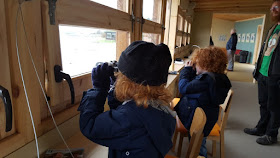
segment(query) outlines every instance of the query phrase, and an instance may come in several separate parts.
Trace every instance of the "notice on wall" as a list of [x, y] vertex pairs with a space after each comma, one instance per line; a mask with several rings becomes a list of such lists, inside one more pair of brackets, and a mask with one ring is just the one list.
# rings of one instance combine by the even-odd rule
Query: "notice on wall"
[[238, 42], [241, 42], [241, 34], [238, 34]]
[[250, 42], [250, 43], [254, 43], [255, 41], [255, 33], [251, 33]]
[[243, 32], [241, 42], [245, 42], [245, 34]]
[[226, 41], [226, 35], [220, 35], [219, 37], [219, 41]]
[[250, 41], [250, 33], [247, 33], [246, 36], [246, 42], [249, 43]]

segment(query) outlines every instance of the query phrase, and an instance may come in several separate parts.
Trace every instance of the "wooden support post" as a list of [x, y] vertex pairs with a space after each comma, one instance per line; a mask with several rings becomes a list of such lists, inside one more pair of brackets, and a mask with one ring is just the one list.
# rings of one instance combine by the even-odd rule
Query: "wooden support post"
[[167, 0], [162, 0], [162, 7], [161, 14], [162, 20], [161, 18], [162, 30], [160, 43], [163, 43], [164, 41], [165, 29], [164, 25], [165, 27], [166, 15], [166, 10]]
[[133, 41], [142, 40], [142, 34], [141, 29], [142, 31], [141, 27], [143, 27], [141, 23], [142, 17], [143, 0], [133, 0], [132, 7], [133, 5], [133, 11], [135, 18], [133, 34], [132, 41], [133, 43]]
[[168, 45], [172, 56], [172, 63], [169, 69], [169, 70], [173, 71], [174, 69], [174, 56], [175, 46], [176, 42], [175, 44], [176, 38], [177, 24], [178, 12], [179, 0], [174, 0], [172, 1], [171, 10], [170, 29]]

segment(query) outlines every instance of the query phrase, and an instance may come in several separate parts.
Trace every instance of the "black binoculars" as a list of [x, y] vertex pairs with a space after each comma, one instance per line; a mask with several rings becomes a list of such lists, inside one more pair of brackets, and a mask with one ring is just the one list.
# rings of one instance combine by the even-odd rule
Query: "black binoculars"
[[[111, 65], [114, 69], [114, 72], [118, 72], [119, 71], [118, 66], [118, 62], [116, 60], [112, 60], [114, 61], [107, 62], [110, 67]], [[103, 64], [105, 62], [98, 62], [97, 61], [96, 66]]]

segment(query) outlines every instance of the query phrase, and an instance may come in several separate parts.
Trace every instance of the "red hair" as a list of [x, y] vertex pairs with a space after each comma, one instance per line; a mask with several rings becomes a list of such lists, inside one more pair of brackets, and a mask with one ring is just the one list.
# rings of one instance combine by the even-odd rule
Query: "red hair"
[[220, 73], [224, 73], [226, 69], [226, 66], [228, 62], [228, 58], [226, 53], [221, 49], [217, 47], [214, 47], [210, 46], [212, 47], [208, 47], [201, 49], [196, 49], [193, 54], [191, 58], [192, 58], [193, 63], [197, 64], [203, 69], [209, 72]]
[[115, 92], [116, 98], [120, 101], [133, 100], [136, 102], [137, 106], [142, 106], [146, 108], [148, 107], [149, 100], [150, 101], [156, 101], [162, 104], [163, 105], [169, 105], [172, 99], [171, 93], [165, 88], [165, 84], [163, 84], [159, 86], [148, 86], [150, 85], [145, 86], [134, 82], [129, 79], [124, 75], [120, 72], [117, 77], [117, 79], [115, 88]]

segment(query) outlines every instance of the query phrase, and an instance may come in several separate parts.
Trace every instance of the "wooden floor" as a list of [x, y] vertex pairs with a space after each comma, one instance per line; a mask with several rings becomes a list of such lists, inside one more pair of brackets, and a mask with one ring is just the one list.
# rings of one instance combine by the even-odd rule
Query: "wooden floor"
[[234, 65], [234, 71], [228, 71], [227, 75], [231, 81], [250, 82], [253, 82], [252, 72], [253, 72], [255, 66], [251, 64], [250, 64], [235, 62]]

